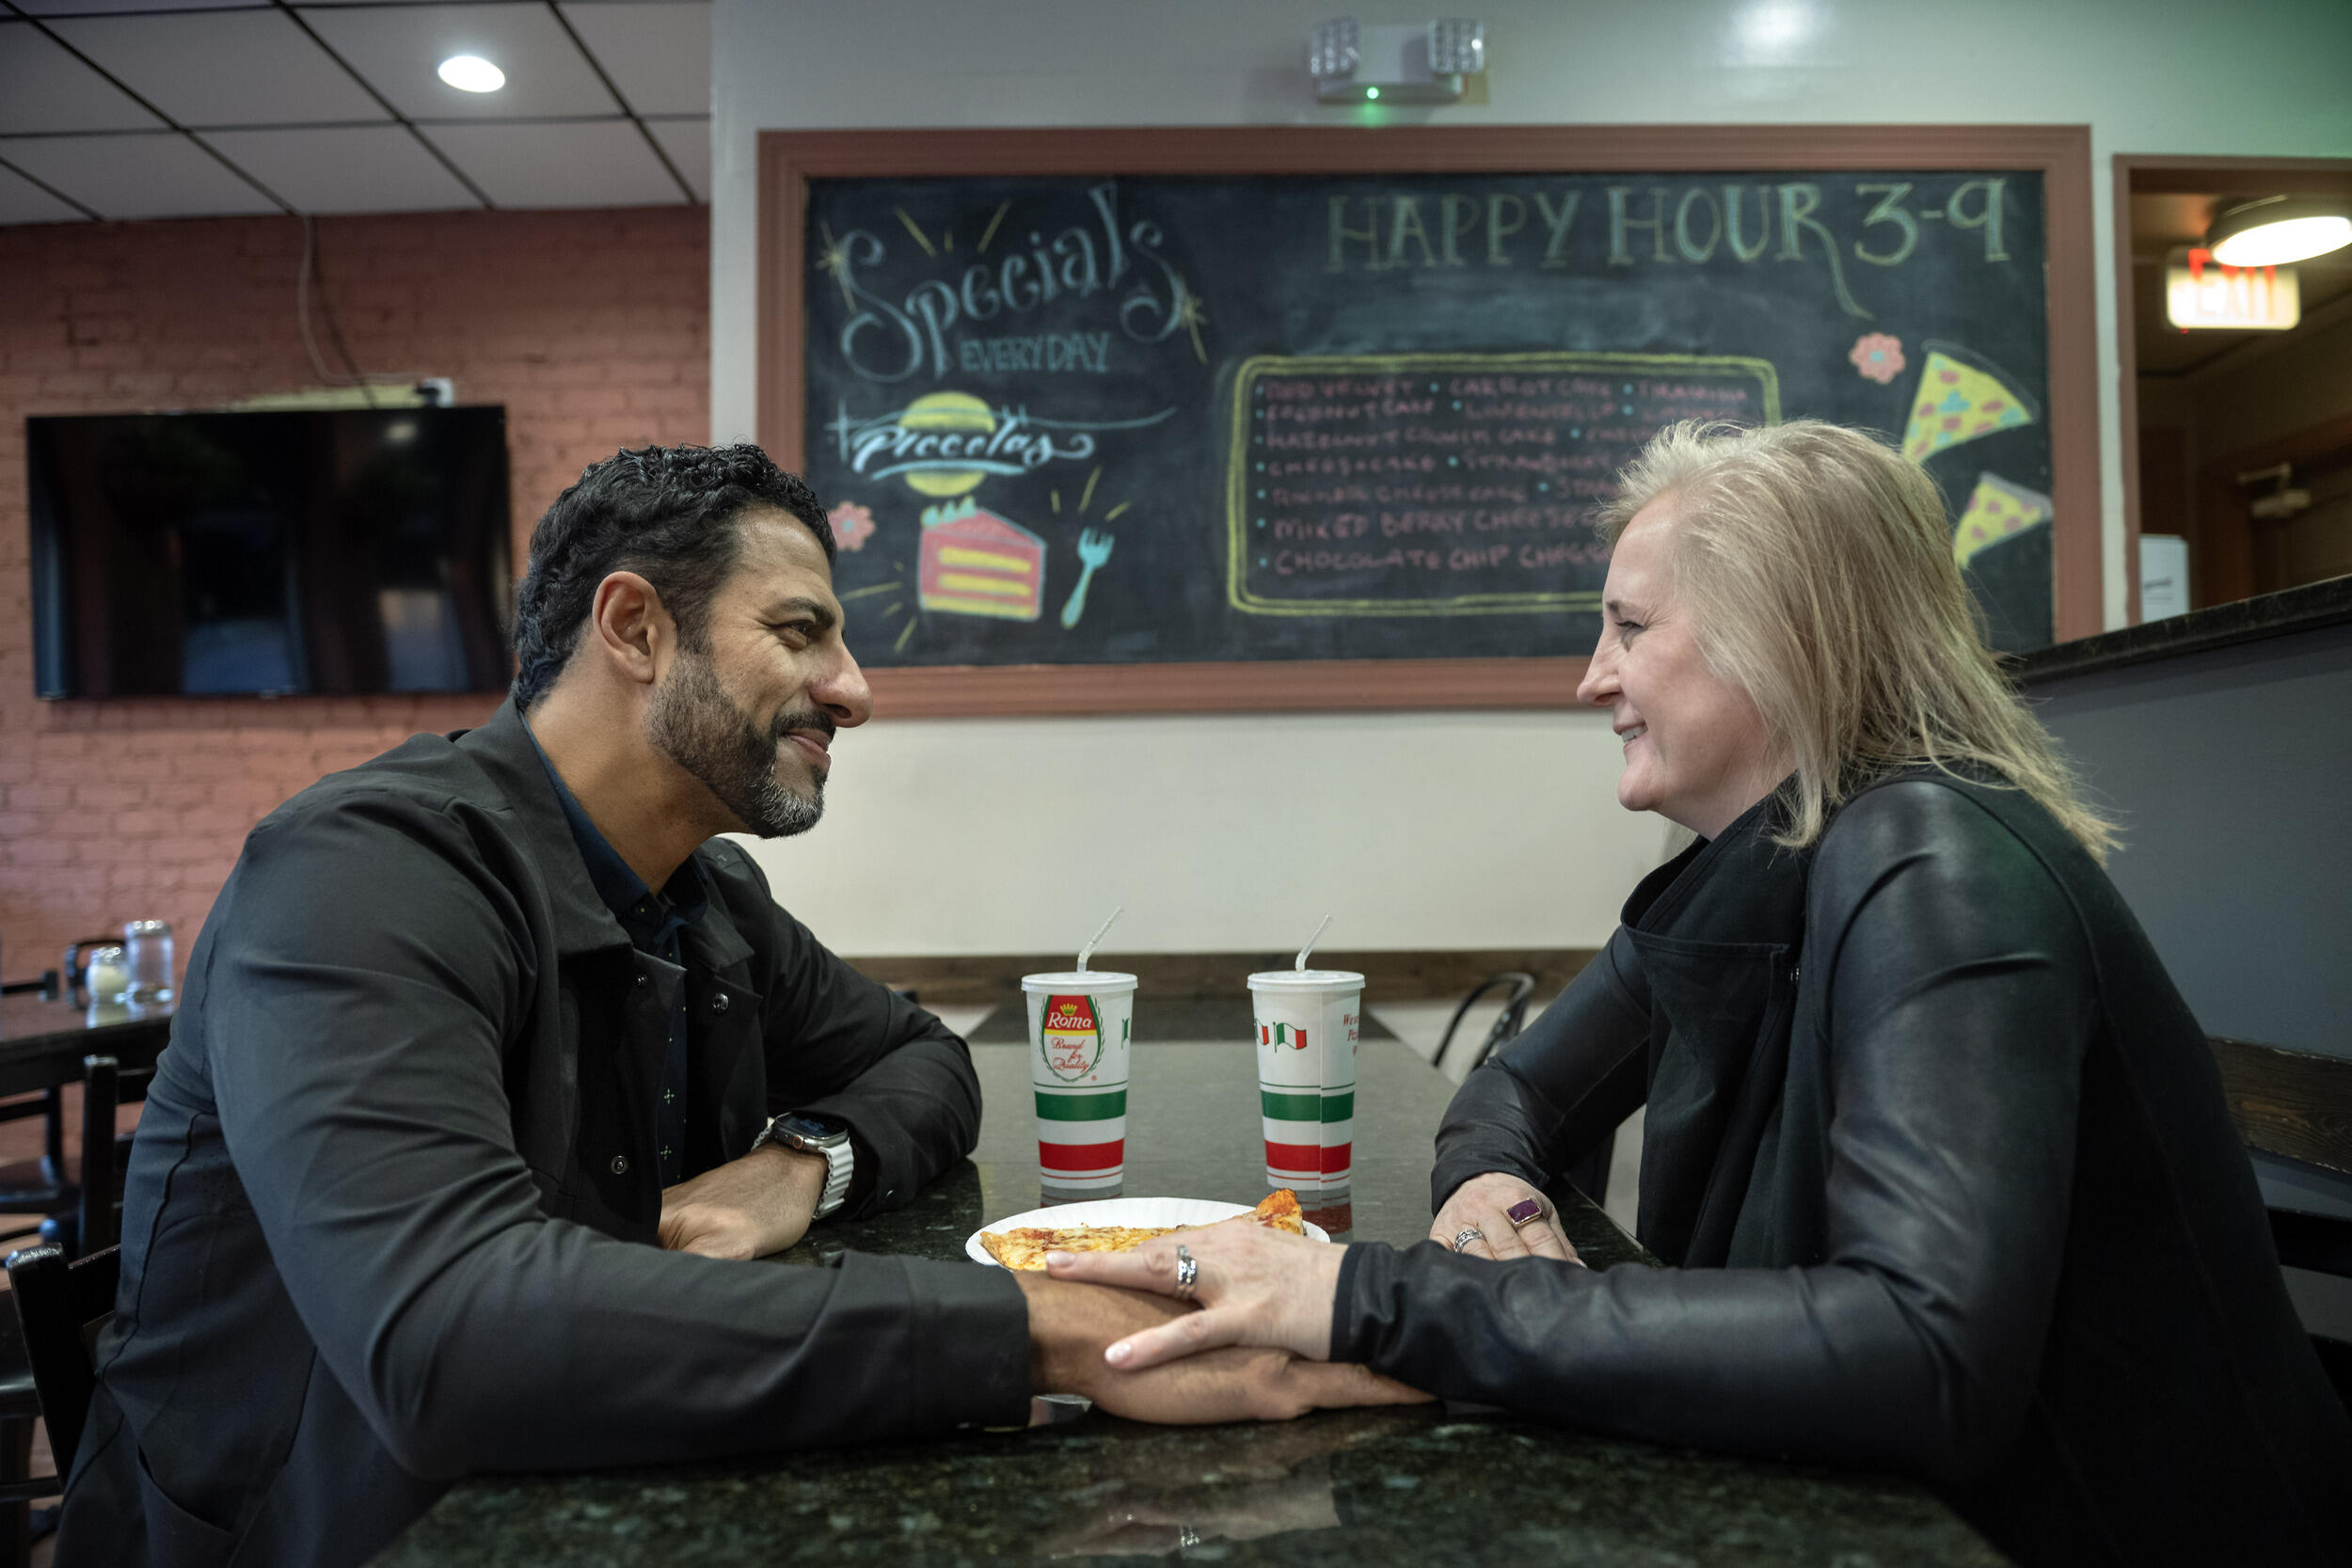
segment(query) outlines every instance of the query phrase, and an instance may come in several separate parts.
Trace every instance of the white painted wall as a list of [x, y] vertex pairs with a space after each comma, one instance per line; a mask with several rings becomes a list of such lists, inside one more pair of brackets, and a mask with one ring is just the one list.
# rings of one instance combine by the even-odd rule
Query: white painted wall
[[[1279, 947], [1328, 907], [1341, 915], [1328, 941], [1355, 948], [1597, 944], [1632, 879], [1663, 844], [1663, 824], [1618, 813], [1612, 793], [1617, 752], [1601, 716], [1413, 713], [1115, 720], [882, 721], [840, 743], [831, 821], [806, 839], [759, 850], [784, 901], [844, 953], [1017, 952], [1075, 942], [1113, 901], [1133, 906], [1124, 944], [1153, 952]], [[2091, 125], [2103, 394], [2115, 379], [2110, 158], [2113, 153], [2352, 156], [2352, 4], [2321, 0], [1483, 0], [1491, 53], [1485, 104], [1395, 113], [1398, 123], [1740, 122], [2039, 122]], [[755, 426], [755, 133], [770, 128], [1314, 123], [1362, 112], [1313, 106], [1302, 69], [1307, 28], [1343, 8], [1329, 0], [716, 0], [714, 16], [713, 438], [748, 439]], [[2123, 617], [2120, 446], [2112, 395], [2100, 409], [2108, 624]], [[1365, 22], [1411, 21], [1435, 12], [1357, 8]]]

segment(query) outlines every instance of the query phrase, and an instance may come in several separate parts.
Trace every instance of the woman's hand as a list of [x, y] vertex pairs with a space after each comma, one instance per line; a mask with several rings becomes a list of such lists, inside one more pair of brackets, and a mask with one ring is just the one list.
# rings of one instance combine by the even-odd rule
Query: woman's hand
[[1128, 1253], [1048, 1253], [1047, 1271], [1052, 1277], [1177, 1295], [1179, 1243], [1188, 1250], [1198, 1274], [1191, 1298], [1203, 1308], [1119, 1339], [1107, 1348], [1104, 1357], [1113, 1367], [1135, 1371], [1206, 1350], [1236, 1345], [1278, 1349], [1316, 1361], [1328, 1360], [1330, 1326], [1343, 1247], [1269, 1229], [1245, 1218], [1156, 1239]]
[[1028, 1304], [1032, 1386], [1037, 1392], [1081, 1394], [1112, 1414], [1135, 1419], [1178, 1424], [1290, 1419], [1311, 1409], [1421, 1402], [1428, 1396], [1360, 1367], [1303, 1359], [1280, 1349], [1242, 1347], [1214, 1349], [1167, 1366], [1114, 1361], [1105, 1348], [1152, 1329], [1190, 1322], [1205, 1315], [1182, 1302], [1136, 1291], [1104, 1289], [1023, 1273], [1014, 1276]]
[[[1502, 1173], [1487, 1173], [1470, 1179], [1456, 1189], [1433, 1220], [1429, 1236], [1453, 1249], [1455, 1238], [1466, 1230], [1479, 1230], [1483, 1238], [1472, 1238], [1460, 1250], [1470, 1256], [1500, 1259], [1536, 1256], [1581, 1263], [1574, 1250], [1559, 1231], [1552, 1203], [1521, 1179]], [[1509, 1211], [1531, 1200], [1540, 1207], [1536, 1216], [1515, 1226]]]

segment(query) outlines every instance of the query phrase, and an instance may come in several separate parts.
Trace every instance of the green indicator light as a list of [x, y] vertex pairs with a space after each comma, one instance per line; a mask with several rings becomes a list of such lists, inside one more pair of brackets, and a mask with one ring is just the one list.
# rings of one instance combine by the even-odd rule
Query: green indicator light
[[1368, 100], [1377, 100], [1379, 96], [1379, 89], [1375, 87], [1366, 87], [1366, 96]]

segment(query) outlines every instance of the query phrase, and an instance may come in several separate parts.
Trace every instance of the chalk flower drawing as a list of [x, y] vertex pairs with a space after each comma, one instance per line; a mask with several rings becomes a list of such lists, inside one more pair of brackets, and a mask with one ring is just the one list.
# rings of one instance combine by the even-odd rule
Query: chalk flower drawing
[[1883, 385], [1888, 385], [1907, 367], [1899, 340], [1885, 333], [1869, 333], [1859, 336], [1848, 356], [1862, 376]]
[[830, 517], [838, 546], [841, 549], [858, 552], [877, 530], [869, 508], [856, 502], [843, 502], [831, 509]]

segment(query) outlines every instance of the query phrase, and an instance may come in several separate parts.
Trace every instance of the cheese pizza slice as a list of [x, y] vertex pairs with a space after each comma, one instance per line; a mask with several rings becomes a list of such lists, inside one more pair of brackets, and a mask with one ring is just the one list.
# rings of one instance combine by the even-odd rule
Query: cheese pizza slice
[[2002, 372], [1980, 362], [1970, 363], [1947, 347], [1931, 347], [1914, 398], [1901, 449], [1902, 457], [1916, 463], [1957, 445], [2003, 430], [2032, 423], [2038, 416], [2034, 404]]
[[[1199, 1225], [1152, 1227], [1083, 1226], [1072, 1227], [1020, 1227], [1004, 1231], [982, 1231], [978, 1238], [983, 1248], [1006, 1268], [1042, 1272], [1047, 1252], [1057, 1250], [1074, 1252], [1126, 1252], [1156, 1237], [1201, 1228]], [[1306, 1235], [1303, 1217], [1294, 1191], [1280, 1188], [1263, 1200], [1248, 1217], [1255, 1223], [1295, 1235]]]

